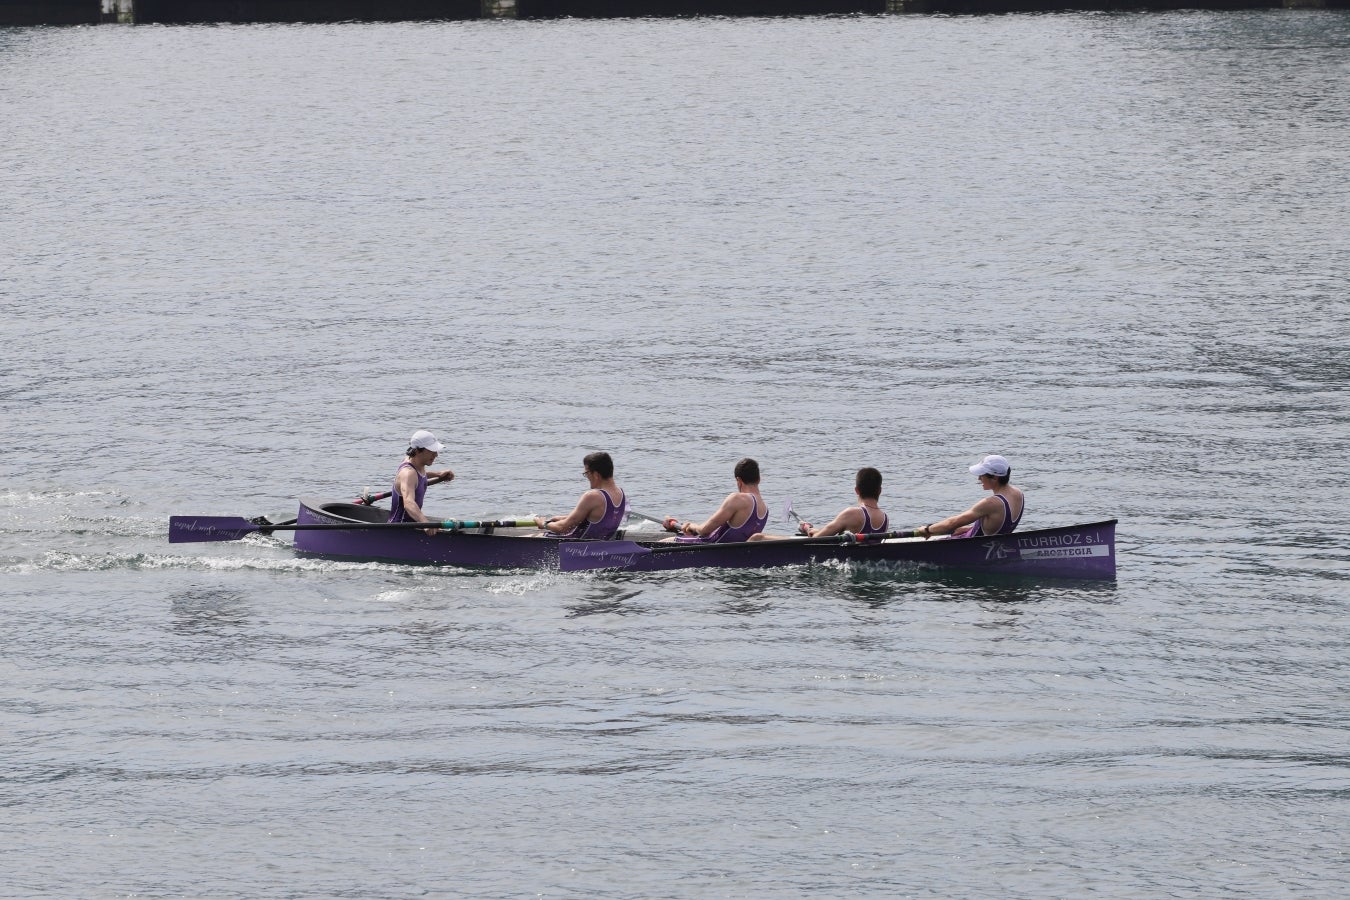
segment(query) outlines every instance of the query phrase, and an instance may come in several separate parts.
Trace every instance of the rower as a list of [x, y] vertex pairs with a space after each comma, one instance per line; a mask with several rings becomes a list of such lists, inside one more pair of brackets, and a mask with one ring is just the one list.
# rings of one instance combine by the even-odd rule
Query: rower
[[[427, 468], [445, 447], [429, 430], [418, 430], [412, 434], [402, 463], [397, 470], [394, 482], [388, 522], [393, 523], [409, 521], [430, 521], [421, 509], [427, 487], [431, 480], [446, 481], [455, 478], [451, 469], [431, 472]], [[427, 533], [434, 533], [434, 529], [429, 529]]]
[[[856, 473], [854, 490], [859, 504], [844, 509], [829, 523], [819, 528], [813, 528], [807, 521], [799, 524], [799, 535], [809, 537], [825, 537], [848, 532], [860, 535], [881, 534], [889, 529], [889, 516], [879, 508], [879, 502], [883, 475], [874, 467], [862, 467]], [[762, 534], [751, 536], [750, 541], [786, 539], [786, 536]]]
[[545, 532], [544, 537], [581, 538], [592, 540], [610, 540], [621, 525], [627, 512], [627, 496], [614, 480], [614, 464], [609, 453], [601, 451], [589, 454], [583, 458], [583, 473], [591, 488], [583, 493], [574, 509], [565, 516], [534, 516], [535, 525]]
[[702, 523], [684, 522], [679, 528], [680, 536], [665, 541], [709, 543], [743, 542], [762, 531], [768, 519], [768, 508], [759, 491], [760, 473], [758, 464], [754, 459], [746, 457], [738, 461], [733, 470], [737, 490], [726, 497], [716, 511]]
[[1011, 470], [1009, 462], [1002, 455], [989, 455], [968, 469], [976, 476], [983, 489], [991, 492], [991, 496], [981, 500], [966, 511], [929, 525], [921, 526], [915, 533], [925, 538], [949, 533], [953, 539], [1012, 533], [1020, 522], [1024, 509], [1025, 498], [1023, 492], [1010, 484]]

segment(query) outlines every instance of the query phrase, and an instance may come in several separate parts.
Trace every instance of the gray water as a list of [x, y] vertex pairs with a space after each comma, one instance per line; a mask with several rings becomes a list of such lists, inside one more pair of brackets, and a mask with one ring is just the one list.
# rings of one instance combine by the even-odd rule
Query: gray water
[[[1350, 547], [1344, 528], [1349, 440], [1350, 17], [1341, 12], [1227, 13], [0, 30], [0, 678], [0, 896], [141, 897], [1048, 897], [1333, 896], [1347, 893]], [[457, 481], [431, 489], [428, 506], [443, 517], [565, 512], [582, 489], [580, 456], [607, 448], [638, 510], [702, 518], [729, 489], [735, 459], [758, 457], [778, 530], [785, 501], [819, 521], [850, 502], [853, 470], [878, 465], [894, 524], [909, 527], [964, 509], [981, 496], [965, 466], [989, 451], [1005, 453], [1029, 499], [1024, 528], [1120, 518], [1116, 583], [1018, 582], [841, 567], [642, 575], [487, 572], [297, 558], [280, 538], [169, 546], [169, 514], [293, 516], [299, 494], [344, 498], [388, 485], [411, 430], [442, 434]]]

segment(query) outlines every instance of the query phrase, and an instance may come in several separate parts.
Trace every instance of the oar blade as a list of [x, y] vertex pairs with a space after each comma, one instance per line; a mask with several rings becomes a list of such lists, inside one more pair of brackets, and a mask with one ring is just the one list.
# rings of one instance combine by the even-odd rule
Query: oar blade
[[652, 551], [632, 541], [580, 541], [563, 543], [559, 547], [559, 567], [562, 572], [571, 572], [626, 567], [642, 556], [649, 555]]
[[170, 516], [169, 543], [234, 541], [261, 530], [260, 526], [238, 517], [176, 516]]

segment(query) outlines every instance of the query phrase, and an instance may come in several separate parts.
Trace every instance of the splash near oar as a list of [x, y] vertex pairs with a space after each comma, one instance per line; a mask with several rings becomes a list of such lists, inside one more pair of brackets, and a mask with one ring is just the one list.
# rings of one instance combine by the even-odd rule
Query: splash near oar
[[275, 531], [299, 531], [332, 530], [352, 531], [441, 529], [449, 531], [503, 527], [533, 528], [533, 519], [518, 519], [489, 521], [471, 520], [436, 520], [424, 522], [375, 523], [362, 522], [344, 523], [259, 524], [240, 517], [170, 516], [169, 543], [236, 541], [255, 533], [269, 534]]

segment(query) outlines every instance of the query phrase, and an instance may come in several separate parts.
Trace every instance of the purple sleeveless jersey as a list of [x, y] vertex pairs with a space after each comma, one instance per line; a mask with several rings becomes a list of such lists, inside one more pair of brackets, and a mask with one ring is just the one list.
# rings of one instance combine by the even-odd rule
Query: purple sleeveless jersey
[[[404, 467], [415, 468], [411, 463], [403, 462], [396, 473], [391, 500], [391, 509], [388, 522], [392, 523], [408, 521], [413, 521], [406, 512], [401, 494], [398, 487], [398, 475]], [[423, 473], [419, 473], [417, 486], [415, 492], [415, 499], [419, 509], [422, 505], [428, 484], [428, 477]]]
[[706, 536], [683, 536], [676, 538], [677, 542], [696, 543], [727, 543], [747, 541], [752, 535], [762, 532], [768, 520], [767, 506], [761, 514], [758, 498], [751, 494], [752, 510], [750, 515], [742, 525], [733, 527], [728, 523], [718, 527], [714, 532]]
[[868, 508], [860, 505], [864, 518], [863, 526], [858, 533], [866, 535], [884, 533], [889, 529], [889, 516], [883, 512], [883, 518], [879, 524], [874, 524], [871, 519]]
[[614, 504], [608, 493], [604, 489], [599, 489], [606, 505], [605, 511], [601, 518], [594, 522], [583, 522], [567, 534], [553, 535], [562, 538], [584, 538], [590, 540], [610, 540], [621, 525], [627, 512], [627, 501], [626, 492], [620, 491], [622, 498], [619, 504]]
[[[1013, 532], [1020, 522], [1021, 513], [1014, 519], [1011, 514], [1010, 502], [1000, 494], [994, 494], [1004, 504], [1004, 519], [1002, 524], [995, 534], [1008, 534]], [[964, 530], [951, 534], [952, 538], [968, 538], [984, 536], [981, 520], [977, 520]], [[1025, 513], [1025, 500], [1022, 512]]]

